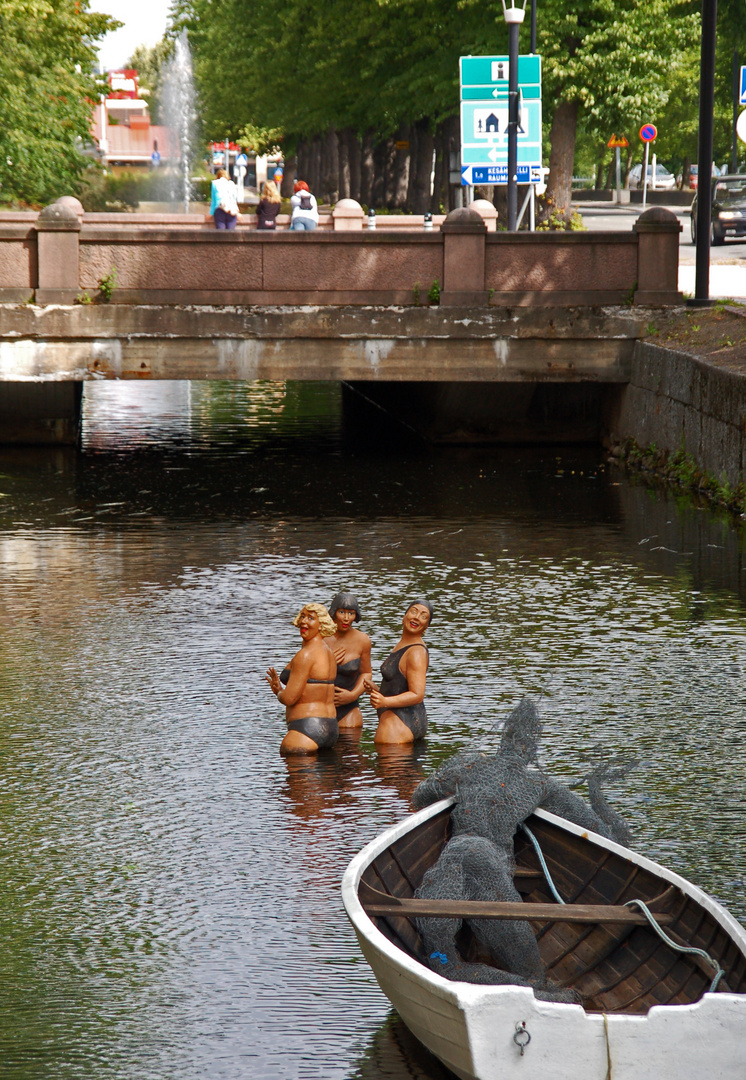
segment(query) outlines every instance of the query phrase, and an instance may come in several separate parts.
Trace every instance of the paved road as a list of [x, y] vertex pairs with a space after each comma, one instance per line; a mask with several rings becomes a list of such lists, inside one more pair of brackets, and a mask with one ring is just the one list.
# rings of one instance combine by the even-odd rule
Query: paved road
[[[746, 240], [726, 239], [724, 245], [710, 248], [710, 295], [715, 298], [722, 297], [746, 299]], [[608, 204], [581, 204], [574, 204], [574, 208], [580, 212], [587, 229], [595, 231], [624, 231], [631, 229], [642, 210], [642, 206], [612, 206]], [[679, 288], [683, 293], [693, 295], [695, 290], [695, 247], [691, 242], [689, 207], [671, 206], [666, 208], [674, 212], [684, 228], [681, 235], [679, 270]]]

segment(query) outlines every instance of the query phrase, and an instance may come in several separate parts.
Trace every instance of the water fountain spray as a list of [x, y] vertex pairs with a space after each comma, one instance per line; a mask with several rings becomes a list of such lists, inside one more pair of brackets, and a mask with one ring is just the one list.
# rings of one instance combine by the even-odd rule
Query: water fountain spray
[[172, 196], [174, 202], [183, 201], [184, 213], [188, 213], [192, 192], [191, 171], [196, 115], [196, 95], [191, 56], [187, 33], [185, 28], [176, 40], [174, 54], [167, 64], [163, 83], [162, 114], [167, 126], [177, 133], [179, 144], [179, 163], [174, 176], [174, 186]]

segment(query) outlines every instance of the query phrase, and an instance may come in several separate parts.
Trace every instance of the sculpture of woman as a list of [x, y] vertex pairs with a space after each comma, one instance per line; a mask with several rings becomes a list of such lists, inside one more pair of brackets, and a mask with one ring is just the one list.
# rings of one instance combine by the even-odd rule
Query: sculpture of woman
[[292, 622], [299, 629], [303, 645], [280, 675], [272, 666], [267, 671], [267, 682], [280, 703], [286, 706], [288, 730], [279, 750], [282, 755], [309, 754], [334, 746], [339, 736], [334, 701], [334, 681], [336, 673], [336, 662], [332, 653], [323, 640], [335, 634], [336, 627], [325, 607], [317, 603], [311, 603], [304, 606]]
[[409, 744], [426, 735], [427, 719], [424, 701], [429, 654], [422, 638], [432, 618], [432, 606], [427, 600], [417, 600], [410, 605], [404, 614], [401, 639], [394, 650], [381, 665], [382, 682], [379, 688], [369, 677], [364, 682], [365, 691], [369, 693], [371, 704], [378, 710], [379, 722], [373, 741], [379, 744]]
[[371, 641], [367, 634], [353, 627], [353, 622], [360, 620], [360, 611], [358, 602], [354, 594], [341, 592], [333, 598], [328, 611], [336, 626], [336, 634], [326, 642], [333, 653], [337, 662], [334, 698], [339, 730], [362, 728], [363, 718], [358, 703], [364, 687], [364, 679], [371, 676]]

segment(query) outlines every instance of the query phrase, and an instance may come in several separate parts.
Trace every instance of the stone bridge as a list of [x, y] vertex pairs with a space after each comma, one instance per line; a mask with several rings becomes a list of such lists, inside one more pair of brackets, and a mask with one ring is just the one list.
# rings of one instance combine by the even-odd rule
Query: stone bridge
[[[626, 233], [506, 233], [495, 230], [495, 209], [487, 202], [453, 212], [428, 230], [422, 218], [388, 216], [371, 230], [359, 205], [344, 199], [313, 233], [257, 232], [248, 219], [232, 233], [217, 232], [203, 216], [84, 214], [76, 200], [64, 198], [37, 214], [0, 214], [0, 441], [69, 441], [76, 436], [82, 383], [92, 379], [338, 379], [393, 411], [418, 405], [432, 437], [589, 438], [598, 430], [606, 388], [626, 384], [644, 307], [678, 303], [678, 221], [668, 210], [652, 208]], [[109, 302], [104, 303], [100, 285], [116, 278]]]

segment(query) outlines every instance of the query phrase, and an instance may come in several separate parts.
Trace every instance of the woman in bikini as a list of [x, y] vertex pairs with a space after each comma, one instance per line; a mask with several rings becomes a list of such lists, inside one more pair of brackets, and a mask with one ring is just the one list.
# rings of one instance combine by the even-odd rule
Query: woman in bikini
[[374, 738], [376, 744], [401, 745], [411, 743], [425, 736], [427, 729], [427, 717], [424, 701], [429, 654], [422, 637], [431, 622], [432, 606], [428, 601], [418, 600], [410, 605], [404, 615], [402, 636], [396, 647], [381, 666], [382, 681], [380, 688], [369, 678], [364, 681], [364, 689], [369, 693], [371, 704], [378, 710], [379, 722]]
[[360, 610], [356, 597], [349, 593], [338, 593], [330, 604], [329, 613], [336, 626], [336, 634], [325, 642], [333, 653], [337, 662], [334, 698], [339, 730], [360, 729], [364, 723], [358, 703], [364, 688], [364, 679], [371, 676], [371, 642], [368, 635], [353, 627], [353, 622], [360, 620]]
[[288, 731], [280, 747], [281, 755], [310, 754], [334, 746], [339, 736], [334, 701], [334, 683], [336, 672], [336, 662], [332, 653], [323, 640], [335, 634], [336, 627], [325, 607], [315, 602], [304, 606], [292, 622], [299, 628], [303, 645], [280, 675], [273, 666], [268, 669], [266, 677], [271, 689], [281, 704], [285, 705]]

